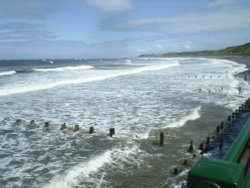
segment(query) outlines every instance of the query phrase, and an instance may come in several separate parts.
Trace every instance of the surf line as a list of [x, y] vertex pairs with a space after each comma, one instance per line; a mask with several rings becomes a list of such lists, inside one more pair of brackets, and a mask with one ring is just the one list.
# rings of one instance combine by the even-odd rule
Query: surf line
[[31, 92], [41, 90], [50, 89], [56, 87], [68, 85], [79, 84], [85, 83], [89, 82], [100, 81], [117, 77], [130, 75], [132, 74], [136, 74], [148, 71], [158, 71], [164, 69], [170, 68], [171, 67], [181, 65], [178, 63], [174, 63], [170, 64], [166, 64], [151, 66], [147, 66], [139, 68], [135, 68], [130, 70], [114, 71], [109, 74], [105, 75], [101, 75], [93, 77], [83, 78], [79, 78], [63, 80], [48, 84], [42, 83], [39, 85], [29, 85], [20, 87], [12, 88], [2, 88], [0, 91], [0, 96], [5, 96], [15, 94]]

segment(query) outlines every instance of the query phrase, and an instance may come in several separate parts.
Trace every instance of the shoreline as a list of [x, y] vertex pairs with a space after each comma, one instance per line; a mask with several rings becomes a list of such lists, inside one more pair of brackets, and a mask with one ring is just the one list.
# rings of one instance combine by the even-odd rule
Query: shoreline
[[[250, 68], [250, 56], [244, 56], [246, 57], [242, 56], [215, 56], [210, 58], [214, 58], [223, 59], [234, 61], [240, 64], [244, 64], [248, 67], [246, 68]], [[211, 57], [207, 57], [205, 58], [209, 58]]]

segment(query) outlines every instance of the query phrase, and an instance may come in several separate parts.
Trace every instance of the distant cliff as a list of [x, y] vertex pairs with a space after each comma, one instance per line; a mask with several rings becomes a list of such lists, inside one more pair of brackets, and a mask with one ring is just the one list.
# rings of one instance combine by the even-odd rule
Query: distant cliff
[[143, 54], [139, 56], [141, 57], [167, 57], [192, 56], [198, 56], [196, 57], [203, 56], [235, 56], [250, 57], [250, 43], [246, 43], [246, 44], [238, 46], [234, 46], [219, 50], [200, 51], [188, 52], [175, 52], [171, 53], [153, 54]]

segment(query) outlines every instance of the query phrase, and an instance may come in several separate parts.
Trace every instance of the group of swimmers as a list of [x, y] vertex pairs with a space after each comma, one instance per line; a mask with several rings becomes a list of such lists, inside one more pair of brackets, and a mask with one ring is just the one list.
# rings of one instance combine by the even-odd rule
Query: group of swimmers
[[[80, 131], [80, 127], [77, 123], [74, 127], [73, 131], [75, 132]], [[51, 125], [49, 121], [46, 121], [44, 124], [44, 128], [50, 128]], [[66, 123], [62, 123], [64, 124], [61, 124], [60, 130], [64, 130], [68, 128], [67, 127]], [[31, 120], [29, 124], [31, 126], [35, 126], [35, 121], [33, 120]], [[23, 121], [20, 119], [16, 119], [16, 123], [20, 123]]]
[[[110, 127], [108, 136], [113, 137], [114, 134], [115, 136], [115, 128], [111, 128]], [[89, 129], [89, 134], [92, 134], [96, 132], [95, 128], [92, 125]], [[46, 121], [44, 124], [44, 128], [48, 129], [49, 127], [50, 129], [51, 125], [49, 121]], [[76, 124], [74, 127], [73, 131], [75, 132], [80, 131], [80, 127], [79, 124]], [[62, 131], [66, 129], [67, 129], [67, 127], [66, 123], [62, 123], [64, 124], [61, 124], [60, 130]], [[36, 125], [34, 120], [31, 120], [29, 124], [29, 126], [34, 126]], [[16, 122], [17, 124], [22, 122], [22, 120], [20, 119], [16, 119]]]

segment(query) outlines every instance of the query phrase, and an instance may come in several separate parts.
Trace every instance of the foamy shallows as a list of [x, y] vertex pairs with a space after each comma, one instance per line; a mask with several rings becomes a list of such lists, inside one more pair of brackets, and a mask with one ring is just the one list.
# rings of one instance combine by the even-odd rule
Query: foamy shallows
[[[185, 178], [184, 174], [176, 178], [171, 175], [171, 169], [181, 163], [183, 159], [191, 157], [186, 151], [186, 147], [191, 139], [195, 142], [207, 131], [214, 131], [216, 125], [233, 110], [243, 102], [249, 95], [250, 88], [248, 83], [234, 75], [247, 70], [246, 66], [233, 61], [201, 58], [134, 58], [132, 59], [73, 60], [54, 60], [52, 64], [45, 61], [23, 61], [19, 63], [15, 61], [1, 62], [5, 65], [0, 67], [0, 98], [1, 108], [0, 121], [1, 157], [0, 171], [3, 177], [0, 181], [0, 187], [61, 187], [158, 187], [168, 185], [179, 185]], [[159, 147], [159, 136], [161, 131], [165, 133], [165, 146]], [[115, 135], [110, 138], [109, 133], [110, 128], [115, 128]], [[90, 135], [88, 130], [92, 125], [97, 132]], [[80, 125], [80, 131], [73, 132], [75, 124]], [[60, 128], [62, 123], [66, 123], [67, 127], [63, 132]], [[50, 128], [43, 127], [46, 121], [50, 121]], [[35, 124], [30, 124], [31, 119], [35, 120]], [[18, 117], [21, 121], [15, 122]], [[183, 169], [183, 173], [187, 170]]]

